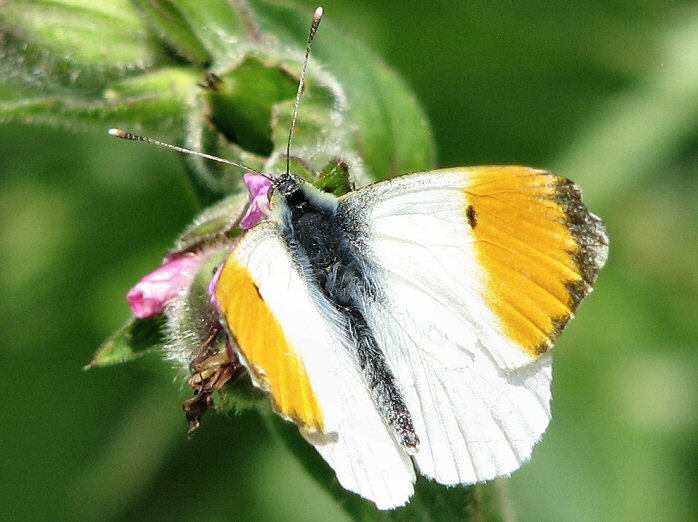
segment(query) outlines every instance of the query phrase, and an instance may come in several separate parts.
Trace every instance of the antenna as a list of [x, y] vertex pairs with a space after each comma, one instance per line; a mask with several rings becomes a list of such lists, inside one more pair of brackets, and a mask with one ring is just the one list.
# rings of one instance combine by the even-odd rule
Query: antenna
[[[107, 131], [109, 135], [122, 139], [133, 141], [139, 141], [151, 144], [178, 152], [195, 156], [221, 163], [237, 167], [262, 176], [273, 182], [273, 178], [245, 165], [208, 154], [188, 149], [160, 141], [156, 139], [140, 135], [125, 130], [112, 128]], [[312, 44], [323, 14], [323, 7], [318, 7], [314, 12], [306, 46], [304, 58], [293, 110], [286, 150], [286, 176], [290, 175], [290, 152], [294, 130], [298, 114], [298, 110], [305, 79], [308, 62]]]
[[120, 129], [112, 128], [108, 130], [108, 134], [115, 137], [127, 140], [144, 142], [172, 150], [182, 153], [200, 157], [221, 163], [237, 167], [262, 176], [272, 181], [270, 177], [251, 168], [245, 165], [231, 161], [215, 156], [162, 142], [153, 138], [143, 136]]
[[323, 8], [318, 6], [313, 15], [312, 22], [307, 41], [306, 49], [296, 96], [294, 106], [291, 123], [286, 150], [286, 175], [290, 175], [290, 152], [293, 134], [298, 113], [298, 109], [303, 88], [311, 47], [323, 14]]

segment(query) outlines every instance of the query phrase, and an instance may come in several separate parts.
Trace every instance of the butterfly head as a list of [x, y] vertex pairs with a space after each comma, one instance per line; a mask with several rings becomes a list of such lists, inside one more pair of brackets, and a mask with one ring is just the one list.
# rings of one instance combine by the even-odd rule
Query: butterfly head
[[287, 172], [277, 177], [272, 179], [273, 192], [277, 193], [286, 199], [292, 197], [294, 193], [297, 193], [300, 189], [303, 183], [298, 176]]

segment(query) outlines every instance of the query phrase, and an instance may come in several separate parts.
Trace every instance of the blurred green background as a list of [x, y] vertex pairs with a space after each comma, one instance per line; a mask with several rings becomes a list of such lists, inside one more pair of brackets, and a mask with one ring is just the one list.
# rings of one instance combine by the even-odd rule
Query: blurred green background
[[[698, 520], [698, 34], [698, 6], [693, 2], [644, 0], [495, 2], [485, 0], [440, 2], [347, 0], [324, 2], [326, 19], [382, 55], [416, 92], [431, 120], [442, 166], [515, 162], [558, 171], [578, 182], [591, 209], [605, 219], [611, 236], [611, 257], [593, 292], [556, 348], [553, 423], [531, 459], [509, 482], [519, 521]], [[177, 156], [154, 148], [125, 146], [103, 134], [76, 134], [8, 123], [0, 127], [0, 335], [2, 411], [0, 434], [0, 518], [11, 520], [332, 520], [341, 515], [287, 452], [273, 444], [255, 415], [209, 415], [192, 440], [186, 438], [187, 426], [179, 405], [186, 395], [167, 366], [144, 360], [114, 368], [81, 372], [97, 346], [130, 314], [124, 296], [131, 284], [152, 268], [196, 211]], [[309, 17], [316, 2], [304, 1]]]

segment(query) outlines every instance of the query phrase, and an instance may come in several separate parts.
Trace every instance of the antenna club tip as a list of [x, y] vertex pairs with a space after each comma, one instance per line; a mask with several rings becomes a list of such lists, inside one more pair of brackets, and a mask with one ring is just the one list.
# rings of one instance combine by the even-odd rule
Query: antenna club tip
[[319, 21], [323, 15], [324, 11], [325, 10], [321, 7], [317, 7], [314, 13], [313, 18], [314, 20]]
[[127, 132], [121, 129], [113, 128], [111, 128], [107, 131], [110, 136], [121, 138], [126, 138], [128, 134]]

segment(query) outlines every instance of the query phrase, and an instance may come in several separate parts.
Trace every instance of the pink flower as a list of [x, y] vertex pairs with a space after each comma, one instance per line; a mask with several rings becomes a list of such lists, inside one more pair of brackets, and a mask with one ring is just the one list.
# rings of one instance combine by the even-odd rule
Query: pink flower
[[240, 222], [240, 227], [246, 230], [251, 228], [258, 224], [261, 220], [269, 216], [271, 211], [268, 193], [272, 184], [270, 180], [261, 175], [250, 173], [246, 173], [243, 177], [244, 182], [247, 186], [249, 193], [249, 206], [245, 215]]
[[145, 318], [160, 313], [167, 302], [174, 298], [182, 288], [190, 282], [192, 273], [197, 269], [201, 261], [200, 256], [183, 255], [168, 262], [146, 275], [133, 287], [128, 291], [127, 298], [134, 315], [139, 318]]

